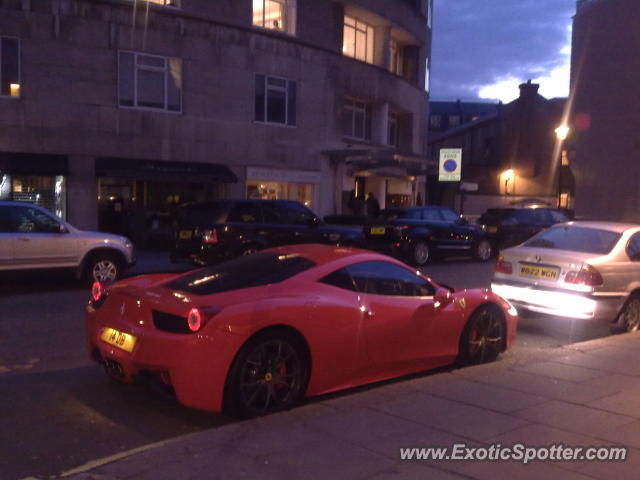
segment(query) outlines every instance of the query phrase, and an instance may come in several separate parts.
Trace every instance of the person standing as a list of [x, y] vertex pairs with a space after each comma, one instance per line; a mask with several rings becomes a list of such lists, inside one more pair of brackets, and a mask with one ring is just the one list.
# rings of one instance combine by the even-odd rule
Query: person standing
[[380, 206], [378, 201], [372, 192], [369, 192], [366, 199], [366, 204], [367, 212], [368, 216], [373, 217], [377, 217], [380, 211]]

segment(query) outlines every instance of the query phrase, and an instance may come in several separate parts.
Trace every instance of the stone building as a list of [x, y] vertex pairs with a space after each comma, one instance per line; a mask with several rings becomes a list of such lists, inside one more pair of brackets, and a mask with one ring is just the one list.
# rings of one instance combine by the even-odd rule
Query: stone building
[[0, 0], [0, 198], [40, 202], [81, 228], [99, 228], [139, 236], [149, 230], [168, 230], [174, 207], [185, 202], [222, 198], [283, 198], [302, 201], [321, 215], [345, 212], [349, 192], [374, 192], [381, 204], [412, 204], [424, 186], [432, 0]]
[[638, 85], [640, 78], [640, 58], [633, 53], [640, 47], [640, 32], [637, 27], [640, 22], [640, 3], [636, 0], [582, 0], [577, 2], [577, 9], [573, 24], [571, 80], [572, 103], [570, 121], [571, 132], [566, 142], [575, 152], [576, 198], [575, 205], [576, 214], [599, 219], [640, 222], [640, 107], [640, 92]]

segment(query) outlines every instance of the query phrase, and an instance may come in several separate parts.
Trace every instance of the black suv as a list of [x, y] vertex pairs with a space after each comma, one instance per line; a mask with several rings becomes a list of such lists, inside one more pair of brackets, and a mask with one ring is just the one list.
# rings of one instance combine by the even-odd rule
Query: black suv
[[469, 224], [467, 220], [449, 208], [437, 206], [398, 208], [382, 210], [375, 224], [365, 226], [363, 230], [366, 247], [400, 257], [415, 265], [422, 266], [438, 255], [453, 255], [464, 254], [473, 256], [477, 260], [486, 261], [490, 259], [493, 253], [493, 247], [485, 232], [478, 226]]
[[181, 207], [177, 215], [174, 237], [174, 247], [171, 255], [172, 261], [182, 261], [186, 260], [203, 265], [242, 255], [246, 255], [262, 249], [289, 244], [306, 243], [320, 243], [350, 246], [362, 246], [362, 233], [360, 229], [325, 224], [310, 210], [299, 202], [282, 200], [221, 200], [210, 202], [188, 204]]
[[517, 208], [491, 208], [479, 217], [478, 221], [488, 233], [497, 247], [502, 249], [517, 245], [523, 242], [540, 231], [554, 224], [573, 220], [573, 215], [569, 210], [556, 208], [530, 206]]

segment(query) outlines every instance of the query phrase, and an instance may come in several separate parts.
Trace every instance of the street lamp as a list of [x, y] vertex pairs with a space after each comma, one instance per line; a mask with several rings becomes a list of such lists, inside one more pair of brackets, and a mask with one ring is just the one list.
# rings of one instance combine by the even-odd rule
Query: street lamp
[[558, 149], [560, 152], [558, 159], [558, 192], [557, 205], [560, 209], [562, 202], [561, 200], [562, 196], [562, 173], [563, 157], [566, 155], [562, 147], [562, 144], [567, 137], [570, 131], [570, 129], [566, 124], [562, 124], [555, 129], [556, 136], [558, 140]]

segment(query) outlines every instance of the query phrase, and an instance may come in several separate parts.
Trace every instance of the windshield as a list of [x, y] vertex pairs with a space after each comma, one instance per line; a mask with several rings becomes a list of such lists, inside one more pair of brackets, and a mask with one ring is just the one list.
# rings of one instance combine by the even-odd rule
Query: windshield
[[552, 227], [536, 235], [524, 243], [524, 246], [574, 251], [577, 252], [597, 254], [605, 254], [610, 253], [622, 234], [611, 231], [593, 228], [569, 226], [558, 226]]
[[275, 253], [257, 253], [245, 256], [216, 265], [204, 268], [169, 282], [166, 287], [198, 295], [206, 295], [239, 289], [266, 285], [281, 282], [314, 266], [314, 262], [298, 255], [279, 255]]

